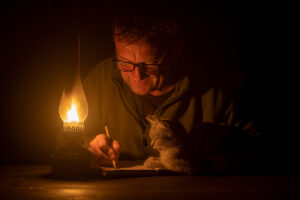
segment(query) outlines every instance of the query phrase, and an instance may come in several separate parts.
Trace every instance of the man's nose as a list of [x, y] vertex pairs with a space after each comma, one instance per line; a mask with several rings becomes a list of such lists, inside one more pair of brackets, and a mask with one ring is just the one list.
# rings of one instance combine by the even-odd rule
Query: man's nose
[[138, 81], [143, 80], [146, 76], [144, 72], [143, 72], [137, 65], [132, 73], [132, 75], [134, 79], [134, 81]]

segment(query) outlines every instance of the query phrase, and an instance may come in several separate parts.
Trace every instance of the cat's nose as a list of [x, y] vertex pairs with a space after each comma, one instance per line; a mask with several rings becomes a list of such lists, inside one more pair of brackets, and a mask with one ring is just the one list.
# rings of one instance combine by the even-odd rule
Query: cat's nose
[[154, 147], [154, 141], [152, 139], [150, 146], [151, 144], [151, 147]]

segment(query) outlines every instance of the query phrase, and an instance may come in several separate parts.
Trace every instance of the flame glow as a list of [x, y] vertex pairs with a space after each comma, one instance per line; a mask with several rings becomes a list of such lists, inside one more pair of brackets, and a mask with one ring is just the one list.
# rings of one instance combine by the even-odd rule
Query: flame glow
[[73, 103], [70, 110], [68, 110], [67, 115], [67, 122], [79, 122], [79, 119], [76, 107], [77, 106]]
[[80, 76], [78, 76], [71, 90], [64, 90], [61, 99], [59, 107], [59, 113], [62, 120], [66, 123], [76, 123], [80, 124], [84, 123], [84, 122], [88, 115], [88, 106], [87, 101], [82, 85], [81, 81]]

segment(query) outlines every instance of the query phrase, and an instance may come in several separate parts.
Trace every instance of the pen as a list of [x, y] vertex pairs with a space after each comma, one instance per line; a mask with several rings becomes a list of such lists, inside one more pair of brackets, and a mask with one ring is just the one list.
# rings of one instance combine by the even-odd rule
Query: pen
[[[109, 134], [107, 126], [105, 126], [106, 137], [107, 136], [110, 140], [111, 138]], [[117, 168], [116, 161], [114, 160], [112, 160], [113, 167], [116, 169]]]

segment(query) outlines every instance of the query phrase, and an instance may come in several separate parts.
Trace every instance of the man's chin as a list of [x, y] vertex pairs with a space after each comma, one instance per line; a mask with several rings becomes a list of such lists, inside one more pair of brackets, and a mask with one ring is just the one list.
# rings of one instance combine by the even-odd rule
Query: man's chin
[[133, 92], [138, 95], [144, 95], [148, 94], [151, 90], [150, 88], [144, 88], [130, 87]]

